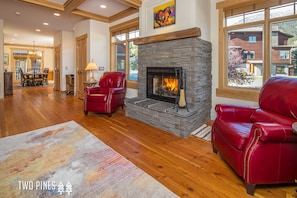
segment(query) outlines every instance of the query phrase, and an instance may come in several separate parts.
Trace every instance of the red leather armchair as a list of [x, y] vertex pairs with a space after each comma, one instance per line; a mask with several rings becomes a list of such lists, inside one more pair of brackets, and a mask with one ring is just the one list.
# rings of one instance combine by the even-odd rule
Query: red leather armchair
[[222, 157], [245, 182], [247, 193], [253, 195], [255, 190], [255, 186], [259, 184], [268, 184], [293, 183], [297, 177], [297, 135], [293, 133], [292, 124], [297, 121], [297, 79], [285, 77], [271, 77], [264, 85], [261, 90], [259, 97], [259, 107], [250, 107], [246, 106], [217, 104], [215, 108], [217, 115], [212, 128], [212, 146], [215, 153], [219, 152]]
[[90, 110], [92, 112], [107, 113], [109, 117], [119, 107], [124, 107], [124, 102], [126, 90], [126, 84], [125, 73], [121, 72], [105, 72], [102, 76], [99, 81], [99, 87], [95, 87], [85, 88], [84, 112], [86, 116]]

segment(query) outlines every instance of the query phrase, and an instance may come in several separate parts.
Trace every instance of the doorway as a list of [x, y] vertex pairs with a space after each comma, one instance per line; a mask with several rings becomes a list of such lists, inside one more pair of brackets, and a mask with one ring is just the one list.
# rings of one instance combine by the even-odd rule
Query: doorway
[[80, 99], [84, 99], [84, 83], [86, 80], [86, 73], [85, 68], [87, 64], [87, 35], [82, 35], [84, 36], [77, 37], [76, 40], [76, 66], [77, 70], [76, 77], [76, 93], [78, 98]]

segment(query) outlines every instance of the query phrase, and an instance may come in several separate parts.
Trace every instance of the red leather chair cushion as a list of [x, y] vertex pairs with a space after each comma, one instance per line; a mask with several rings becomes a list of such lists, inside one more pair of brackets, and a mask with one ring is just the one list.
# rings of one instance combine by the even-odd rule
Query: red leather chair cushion
[[297, 120], [295, 120], [295, 119], [280, 115], [280, 114], [272, 112], [267, 110], [257, 109], [251, 116], [251, 122], [259, 122], [276, 123], [281, 123], [284, 125], [290, 125]]
[[105, 94], [92, 94], [86, 97], [88, 97], [87, 101], [88, 99], [88, 102], [105, 103], [107, 100], [107, 95]]
[[259, 105], [261, 109], [266, 109], [282, 115], [297, 119], [297, 96], [296, 92], [297, 84], [297, 78], [278, 77], [275, 77], [268, 79], [266, 83], [263, 86], [260, 93], [259, 100]]
[[109, 74], [112, 72], [105, 72], [101, 78], [99, 82], [99, 87], [104, 88], [113, 88], [124, 87], [123, 82], [124, 74], [120, 72], [114, 73], [114, 71], [112, 75]]
[[214, 126], [215, 126], [217, 130], [216, 130], [219, 134], [220, 132], [221, 137], [225, 137], [223, 138], [232, 145], [239, 150], [243, 150], [246, 144], [251, 130], [252, 124], [253, 123], [235, 122], [228, 122], [217, 120]]

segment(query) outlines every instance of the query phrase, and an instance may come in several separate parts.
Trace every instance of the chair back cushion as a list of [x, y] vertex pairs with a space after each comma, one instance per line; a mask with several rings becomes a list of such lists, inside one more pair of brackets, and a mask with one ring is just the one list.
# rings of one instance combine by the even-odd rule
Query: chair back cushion
[[273, 112], [279, 114], [296, 119], [297, 119], [297, 78], [283, 77], [278, 76], [276, 77], [272, 77], [267, 80], [263, 86], [260, 93], [259, 100], [259, 104], [260, 108], [264, 110], [268, 110]]
[[121, 72], [105, 72], [100, 79], [99, 84], [100, 87], [103, 88], [116, 88], [123, 87], [125, 88], [126, 86], [125, 73]]

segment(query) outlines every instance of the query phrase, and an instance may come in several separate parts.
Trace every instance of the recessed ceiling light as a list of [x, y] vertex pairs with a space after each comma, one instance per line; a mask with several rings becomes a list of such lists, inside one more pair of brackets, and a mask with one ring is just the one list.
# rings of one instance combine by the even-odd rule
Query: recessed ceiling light
[[42, 30], [38, 29], [35, 29], [36, 32], [40, 32]]
[[108, 6], [104, 5], [100, 5], [101, 8], [106, 8]]
[[42, 24], [48, 26], [50, 24], [46, 22], [45, 22]]
[[60, 13], [54, 13], [55, 16], [60, 16]]
[[16, 14], [16, 15], [20, 16], [21, 14], [21, 13], [17, 11]]

